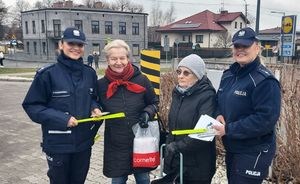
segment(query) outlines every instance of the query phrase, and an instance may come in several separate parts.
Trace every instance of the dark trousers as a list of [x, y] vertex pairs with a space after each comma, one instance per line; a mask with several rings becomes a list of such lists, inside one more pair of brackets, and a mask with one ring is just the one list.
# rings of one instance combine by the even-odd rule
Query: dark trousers
[[48, 175], [50, 182], [50, 184], [84, 184], [89, 169], [91, 153], [91, 148], [89, 149], [81, 152], [64, 154], [56, 154], [46, 153], [47, 160], [49, 168], [47, 175]]
[[268, 174], [268, 169], [271, 163], [275, 153], [275, 146], [273, 146], [259, 152], [249, 153], [231, 153], [227, 152], [225, 158], [227, 173], [228, 184], [261, 184], [264, 178], [266, 178]]
[[0, 58], [0, 65], [3, 66], [3, 58]]

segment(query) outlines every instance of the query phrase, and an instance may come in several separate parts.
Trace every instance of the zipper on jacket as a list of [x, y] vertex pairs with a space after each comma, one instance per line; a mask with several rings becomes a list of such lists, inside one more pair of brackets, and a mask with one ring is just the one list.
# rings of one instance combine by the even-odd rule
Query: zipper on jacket
[[178, 121], [177, 123], [179, 113], [178, 113], [182, 105], [183, 99], [184, 99], [184, 95], [181, 95], [180, 98], [180, 102], [177, 108], [175, 122], [175, 127], [174, 127], [176, 131], [178, 129], [178, 125], [177, 127], [178, 123]]
[[[125, 115], [127, 114], [126, 113], [125, 109], [126, 111], [126, 104], [125, 100], [124, 87], [121, 87], [122, 98], [123, 98], [124, 111]], [[129, 124], [128, 119], [127, 121], [128, 126], [130, 123]], [[125, 120], [126, 119], [128, 118], [126, 118], [126, 116], [125, 116]]]

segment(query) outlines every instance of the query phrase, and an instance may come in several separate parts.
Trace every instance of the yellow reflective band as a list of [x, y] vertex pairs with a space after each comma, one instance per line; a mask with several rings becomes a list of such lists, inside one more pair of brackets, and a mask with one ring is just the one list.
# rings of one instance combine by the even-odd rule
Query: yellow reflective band
[[160, 77], [158, 76], [159, 77], [152, 75], [148, 75], [150, 74], [142, 73], [147, 76], [149, 80], [157, 83], [160, 83]]
[[94, 121], [98, 121], [106, 119], [121, 118], [125, 117], [125, 113], [122, 112], [120, 113], [111, 114], [99, 117], [89, 118], [78, 120], [76, 121], [79, 123], [89, 122]]
[[141, 54], [145, 55], [149, 57], [154, 57], [152, 58], [160, 59], [160, 51], [147, 50], [143, 50], [142, 49]]
[[155, 94], [158, 95], [160, 94], [160, 90], [156, 88], [154, 88]]
[[155, 70], [160, 71], [160, 65], [158, 64], [151, 63], [143, 60], [142, 59], [140, 64], [142, 64], [140, 65], [146, 68], [152, 69]]
[[195, 129], [181, 130], [175, 130], [171, 132], [173, 136], [174, 135], [181, 135], [192, 134], [203, 133], [207, 132], [207, 129], [203, 128], [201, 129]]

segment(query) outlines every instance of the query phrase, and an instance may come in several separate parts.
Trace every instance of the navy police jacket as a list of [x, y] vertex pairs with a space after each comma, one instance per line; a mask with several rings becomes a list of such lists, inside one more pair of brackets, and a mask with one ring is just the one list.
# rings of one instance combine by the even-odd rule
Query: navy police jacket
[[226, 151], [234, 153], [245, 153], [266, 150], [271, 146], [275, 146], [275, 126], [280, 114], [281, 99], [280, 88], [280, 84], [269, 70], [260, 63], [259, 56], [254, 61], [242, 67], [238, 63], [234, 63], [229, 69], [224, 71], [217, 95], [219, 114], [223, 115], [226, 123], [225, 128], [225, 136], [223, 136], [223, 141]]
[[77, 119], [89, 118], [92, 110], [99, 106], [96, 102], [96, 94], [97, 76], [94, 70], [90, 67], [83, 64], [82, 58], [77, 61], [75, 61], [69, 58], [62, 53], [62, 54], [58, 56], [58, 62], [50, 66], [40, 69], [37, 73], [26, 96], [22, 105], [24, 109], [32, 121], [41, 124], [43, 136], [42, 147], [44, 152], [49, 153], [69, 153], [82, 151], [88, 149], [93, 145], [95, 136], [99, 128], [99, 123], [84, 123], [72, 128], [67, 127], [67, 123], [72, 115]]

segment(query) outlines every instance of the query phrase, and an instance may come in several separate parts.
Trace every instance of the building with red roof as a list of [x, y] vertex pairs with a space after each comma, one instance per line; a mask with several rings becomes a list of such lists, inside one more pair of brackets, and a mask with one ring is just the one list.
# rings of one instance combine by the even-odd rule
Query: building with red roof
[[[242, 12], [234, 12], [222, 11], [219, 13], [214, 13], [208, 10], [206, 10], [172, 23], [168, 25], [158, 28], [156, 31], [161, 33], [161, 43], [164, 44], [165, 40], [169, 40], [169, 45], [173, 46], [174, 42], [192, 42], [194, 45], [198, 43], [200, 47], [212, 48], [213, 47], [227, 47], [230, 43], [231, 37], [235, 32], [244, 27], [246, 27], [249, 22]], [[225, 42], [222, 45], [221, 42]]]

